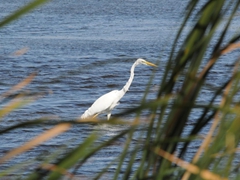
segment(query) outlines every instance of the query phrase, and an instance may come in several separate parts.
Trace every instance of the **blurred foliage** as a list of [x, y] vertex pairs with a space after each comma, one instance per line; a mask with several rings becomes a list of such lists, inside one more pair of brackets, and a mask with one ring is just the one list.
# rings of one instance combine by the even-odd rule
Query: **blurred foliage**
[[[226, 36], [236, 12], [239, 12], [239, 5], [240, 1], [236, 0], [208, 0], [202, 6], [198, 0], [190, 0], [185, 12], [185, 17], [174, 42], [171, 53], [155, 100], [148, 103], [144, 98], [139, 107], [130, 110], [109, 121], [92, 119], [82, 121], [81, 119], [61, 122], [57, 121], [47, 121], [43, 118], [19, 124], [0, 130], [0, 136], [6, 134], [12, 130], [28, 126], [36, 126], [40, 124], [48, 124], [52, 127], [24, 144], [6, 153], [0, 160], [2, 164], [16, 156], [29, 150], [52, 138], [69, 130], [75, 124], [102, 124], [106, 123], [112, 125], [123, 124], [128, 125], [127, 129], [104, 142], [99, 142], [101, 135], [93, 132], [85, 140], [69, 151], [64, 147], [59, 150], [61, 155], [59, 159], [59, 152], [54, 153], [40, 161], [40, 165], [29, 173], [25, 179], [58, 179], [63, 176], [68, 179], [78, 178], [78, 170], [92, 157], [101, 150], [115, 142], [120, 138], [127, 137], [121, 154], [110, 163], [100, 169], [93, 179], [104, 179], [104, 175], [112, 165], [116, 165], [116, 169], [112, 175], [112, 179], [180, 179], [184, 180], [191, 179], [239, 179], [238, 171], [240, 164], [239, 157], [240, 123], [239, 88], [240, 74], [238, 57], [232, 65], [232, 74], [224, 80], [224, 84], [214, 85], [209, 85], [206, 80], [212, 74], [211, 69], [215, 66], [221, 66], [219, 59], [236, 49], [240, 47], [239, 40], [240, 36], [239, 32], [229, 40]], [[3, 105], [0, 110], [1, 118], [15, 110], [39, 98], [39, 94], [29, 95], [22, 90], [32, 81], [36, 74], [32, 74], [24, 80], [2, 95], [0, 100]], [[35, 0], [6, 18], [0, 22], [0, 28], [47, 1], [41, 0]], [[209, 102], [198, 104], [202, 89], [210, 89], [211, 94]], [[194, 121], [192, 130], [188, 134], [184, 133], [187, 124], [191, 118], [191, 114], [197, 111], [201, 112]], [[1, 177], [9, 176], [12, 171], [16, 171], [29, 162], [27, 160], [19, 165], [14, 166], [0, 173]], [[128, 122], [121, 120], [121, 115], [127, 115], [131, 113], [138, 114], [133, 122]], [[181, 45], [180, 43], [183, 36], [184, 27], [191, 22], [193, 26]], [[149, 110], [149, 116], [144, 118], [141, 114], [142, 110]], [[132, 137], [136, 131], [141, 132], [138, 139]], [[202, 131], [205, 126], [211, 127], [202, 136]], [[190, 148], [192, 144], [198, 145], [195, 152]], [[146, 88], [145, 98], [150, 88]], [[205, 54], [211, 51], [210, 58]], [[197, 12], [197, 5], [202, 7]], [[142, 123], [141, 118], [147, 120]], [[192, 18], [196, 19], [193, 23]]]

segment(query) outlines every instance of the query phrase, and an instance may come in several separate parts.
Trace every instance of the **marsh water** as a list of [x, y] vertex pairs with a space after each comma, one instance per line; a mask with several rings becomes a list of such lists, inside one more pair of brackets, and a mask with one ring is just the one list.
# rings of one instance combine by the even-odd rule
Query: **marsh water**
[[[0, 93], [4, 93], [31, 73], [38, 72], [32, 83], [25, 88], [29, 92], [38, 92], [46, 94], [37, 100], [15, 111], [3, 118], [1, 122], [1, 128], [43, 117], [56, 119], [62, 121], [76, 119], [101, 95], [115, 89], [121, 89], [128, 80], [131, 66], [137, 58], [142, 57], [154, 63], [160, 62], [160, 66], [156, 70], [156, 75], [151, 84], [147, 100], [155, 99], [156, 95], [166, 63], [170, 54], [172, 43], [184, 17], [184, 11], [188, 1], [165, 0], [137, 0], [115, 1], [102, 0], [98, 1], [92, 0], [82, 1], [55, 0], [37, 9], [8, 25], [0, 30], [0, 84]], [[15, 158], [1, 166], [1, 170], [28, 159], [30, 165], [23, 167], [33, 169], [38, 166], [30, 161], [36, 157], [43, 158], [50, 152], [55, 152], [60, 147], [65, 146], [70, 149], [83, 140], [93, 131], [97, 131], [107, 139], [122, 131], [123, 126], [104, 126], [76, 125], [70, 130]], [[143, 96], [146, 86], [154, 70], [145, 66], [138, 66], [135, 70], [135, 77], [129, 90], [112, 113], [113, 116], [139, 104]], [[120, 139], [118, 143], [111, 145], [100, 152], [78, 171], [78, 175], [82, 177], [91, 177], [105, 165], [116, 158], [122, 150], [124, 139]], [[38, 126], [17, 129], [1, 137], [0, 156], [29, 140], [51, 127]], [[222, 66], [213, 70], [213, 74], [208, 81], [213, 84], [221, 83], [224, 78], [230, 73], [229, 66], [234, 60], [236, 55], [231, 55], [232, 59], [222, 61]], [[24, 0], [0, 1], [0, 18], [2, 19], [27, 3], [29, 1]], [[18, 50], [26, 50], [26, 53], [19, 56], [13, 54]], [[207, 100], [210, 92], [206, 91], [201, 101]], [[187, 33], [192, 27], [190, 22], [183, 32]], [[233, 33], [239, 27], [236, 22], [232, 28]], [[188, 125], [194, 122], [194, 113]], [[112, 172], [117, 168], [113, 165]], [[21, 172], [12, 172], [16, 175]]]

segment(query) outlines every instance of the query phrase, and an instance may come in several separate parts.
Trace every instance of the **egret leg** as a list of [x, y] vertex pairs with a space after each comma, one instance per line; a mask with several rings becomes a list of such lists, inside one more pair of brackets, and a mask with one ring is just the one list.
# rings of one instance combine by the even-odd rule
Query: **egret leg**
[[95, 118], [100, 114], [98, 113], [94, 115], [93, 118]]
[[107, 115], [107, 120], [109, 120], [111, 116], [111, 112], [110, 111]]

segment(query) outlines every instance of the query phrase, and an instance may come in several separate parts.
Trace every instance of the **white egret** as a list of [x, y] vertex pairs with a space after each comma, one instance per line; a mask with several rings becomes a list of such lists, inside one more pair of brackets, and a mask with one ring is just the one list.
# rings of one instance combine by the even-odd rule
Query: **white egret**
[[82, 114], [81, 119], [89, 118], [90, 117], [94, 117], [102, 113], [107, 113], [107, 119], [109, 120], [111, 116], [111, 112], [113, 108], [119, 104], [119, 101], [124, 95], [128, 90], [133, 80], [134, 76], [134, 70], [137, 65], [141, 64], [150, 66], [157, 67], [156, 65], [145, 60], [141, 58], [140, 58], [136, 60], [136, 61], [132, 66], [131, 68], [131, 72], [130, 77], [125, 86], [120, 90], [114, 90], [110, 92], [103, 95], [96, 100], [89, 109], [88, 109]]

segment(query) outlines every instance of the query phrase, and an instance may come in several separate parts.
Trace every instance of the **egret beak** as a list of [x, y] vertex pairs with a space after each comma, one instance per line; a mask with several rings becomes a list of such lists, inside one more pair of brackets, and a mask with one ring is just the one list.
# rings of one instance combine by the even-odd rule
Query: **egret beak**
[[144, 63], [149, 66], [158, 67], [158, 66], [152, 63], [145, 60], [145, 62]]

